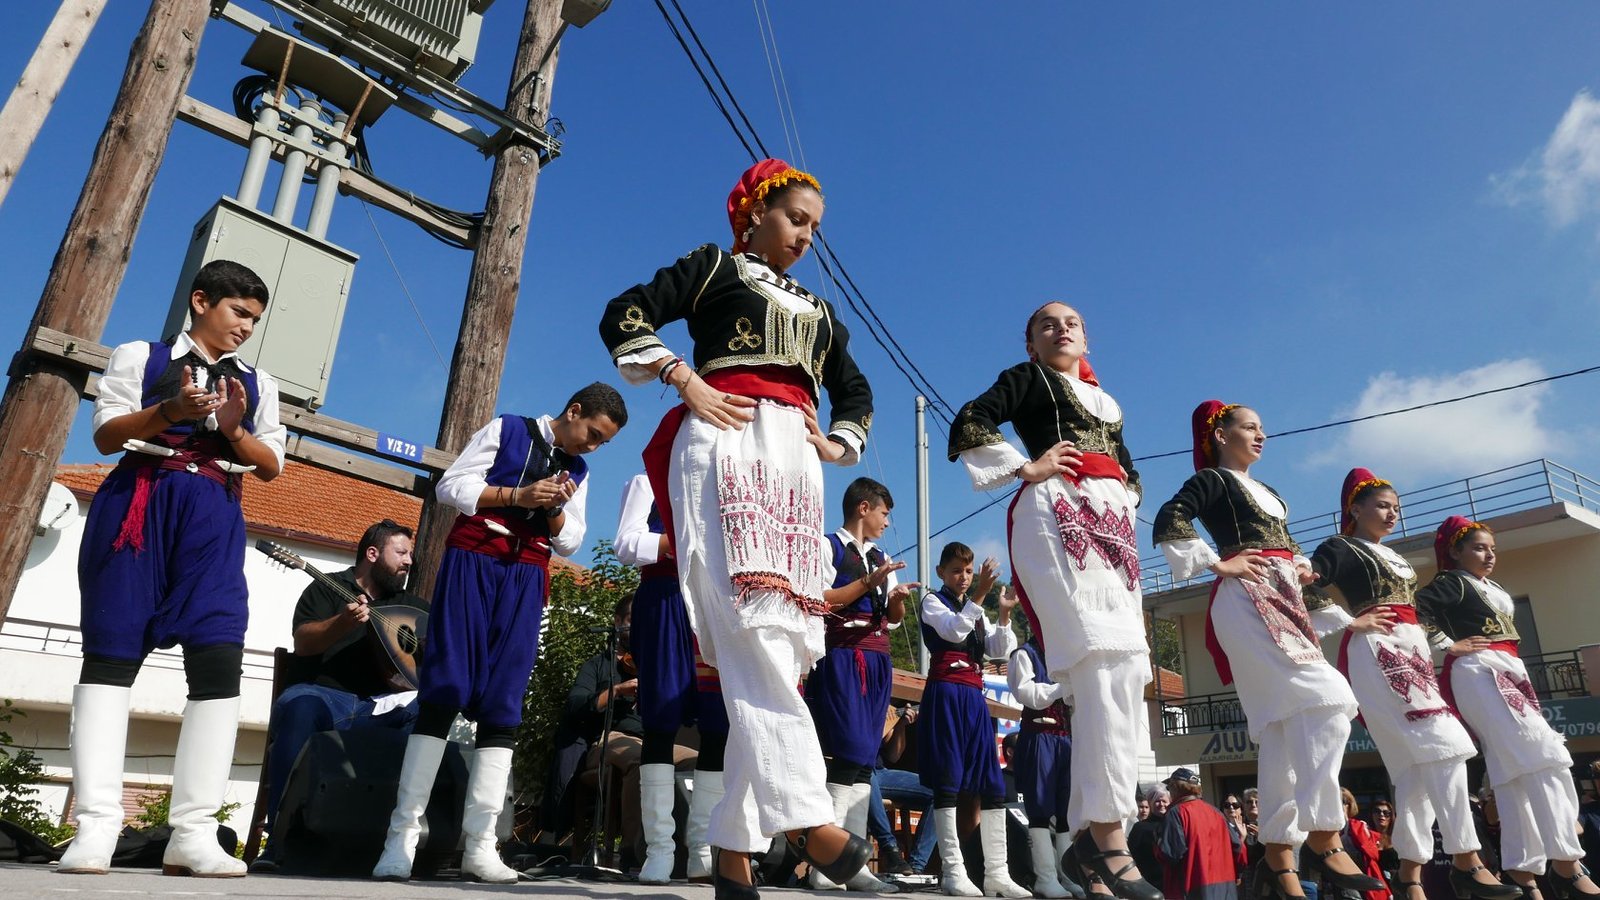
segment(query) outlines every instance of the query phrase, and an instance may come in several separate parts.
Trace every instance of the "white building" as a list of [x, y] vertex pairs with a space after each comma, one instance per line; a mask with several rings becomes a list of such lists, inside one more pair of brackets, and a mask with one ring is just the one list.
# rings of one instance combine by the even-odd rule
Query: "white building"
[[[109, 465], [64, 465], [55, 477], [77, 500], [73, 509], [34, 539], [18, 589], [0, 633], [0, 696], [12, 699], [23, 713], [8, 726], [17, 746], [36, 750], [51, 780], [39, 799], [60, 815], [70, 803], [69, 710], [81, 663], [80, 604], [77, 583], [77, 562], [84, 517], [94, 492], [113, 467]], [[250, 546], [263, 537], [278, 542], [322, 571], [340, 571], [353, 564], [355, 546], [367, 526], [386, 517], [415, 528], [422, 502], [411, 496], [290, 461], [280, 476], [268, 484], [248, 479], [242, 500]], [[297, 599], [311, 578], [300, 571], [284, 570], [250, 548], [245, 569], [250, 589], [250, 616], [245, 648], [241, 711], [232, 779], [225, 801], [243, 804], [228, 822], [243, 838], [251, 821], [270, 709], [274, 648], [290, 645], [291, 619]], [[139, 798], [171, 784], [171, 767], [187, 690], [180, 652], [175, 649], [151, 653], [134, 685], [124, 781], [124, 807], [130, 817], [139, 813]], [[61, 511], [47, 509], [46, 520]]]

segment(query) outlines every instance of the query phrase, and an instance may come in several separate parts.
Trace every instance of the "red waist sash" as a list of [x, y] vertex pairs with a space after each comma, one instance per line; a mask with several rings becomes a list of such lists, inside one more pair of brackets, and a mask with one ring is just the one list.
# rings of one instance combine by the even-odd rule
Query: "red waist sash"
[[971, 656], [964, 650], [943, 649], [932, 652], [927, 677], [928, 681], [939, 681], [970, 686], [981, 690], [983, 686], [981, 667], [972, 664]]
[[1126, 484], [1127, 478], [1126, 473], [1116, 459], [1106, 454], [1094, 452], [1084, 452], [1078, 464], [1075, 474], [1061, 476], [1078, 485], [1083, 478], [1099, 477], [1116, 479]]
[[[725, 393], [785, 403], [803, 410], [814, 409], [809, 379], [798, 369], [785, 366], [736, 366], [717, 370], [702, 377], [708, 385]], [[671, 543], [676, 541], [667, 477], [673, 443], [684, 419], [691, 413], [686, 404], [680, 404], [666, 413], [642, 454], [646, 475], [656, 500], [657, 511]]]
[[890, 653], [888, 632], [881, 620], [874, 628], [872, 613], [857, 613], [846, 616], [831, 613], [825, 620], [825, 639], [827, 648], [851, 647], [864, 651], [884, 653]]
[[225, 487], [230, 497], [237, 500], [242, 492], [242, 476], [222, 471], [217, 462], [227, 457], [228, 441], [215, 432], [197, 436], [163, 433], [148, 438], [148, 442], [176, 451], [174, 456], [157, 456], [135, 451], [125, 452], [117, 467], [134, 470], [134, 491], [113, 545], [113, 551], [131, 547], [136, 553], [144, 550], [144, 525], [150, 497], [157, 475], [165, 471], [182, 471], [203, 476]]
[[[1395, 624], [1418, 624], [1418, 617], [1417, 608], [1410, 604], [1377, 604], [1361, 611], [1362, 615], [1377, 610], [1388, 610], [1396, 615]], [[1348, 657], [1348, 648], [1354, 633], [1347, 628], [1341, 637], [1336, 666], [1348, 681], [1349, 674]]]
[[488, 528], [482, 515], [458, 515], [447, 538], [445, 546], [486, 555], [503, 562], [516, 563], [531, 563], [548, 568], [551, 551], [548, 538], [531, 532], [527, 524], [512, 520], [500, 524], [512, 531], [512, 535], [503, 535]]
[[[1210, 613], [1218, 590], [1223, 579], [1219, 578], [1212, 583], [1208, 599], [1205, 632], [1205, 646], [1212, 658], [1223, 686], [1233, 684], [1231, 666], [1216, 634]], [[1262, 549], [1260, 555], [1268, 557], [1291, 560], [1295, 557], [1288, 549]], [[1226, 561], [1239, 554], [1236, 552], [1222, 558]]]
[[1020, 729], [1023, 733], [1046, 734], [1055, 734], [1063, 736], [1070, 736], [1070, 724], [1069, 713], [1064, 702], [1059, 700], [1042, 710], [1023, 708]]

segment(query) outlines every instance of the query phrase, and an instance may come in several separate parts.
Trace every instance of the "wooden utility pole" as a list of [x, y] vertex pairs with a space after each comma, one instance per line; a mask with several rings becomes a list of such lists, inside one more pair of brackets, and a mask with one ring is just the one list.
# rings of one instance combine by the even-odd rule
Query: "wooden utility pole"
[[164, 153], [177, 107], [190, 81], [210, 6], [209, 0], [152, 0], [149, 13], [132, 47], [121, 86], [97, 146], [84, 186], [56, 257], [19, 356], [13, 361], [0, 411], [0, 622], [4, 621], [19, 580], [49, 482], [60, 459], [85, 381], [83, 370], [26, 353], [38, 328], [47, 327], [91, 341], [99, 341], [127, 266], [131, 248]]
[[55, 101], [82, 47], [104, 8], [106, 0], [64, 0], [0, 113], [0, 204], [2, 204], [21, 166]]
[[[473, 258], [460, 329], [453, 356], [436, 446], [449, 453], [459, 453], [475, 431], [488, 422], [494, 413], [520, 287], [531, 212], [540, 165], [536, 147], [514, 137], [496, 153], [479, 241]], [[505, 110], [520, 120], [532, 116], [541, 129], [549, 107], [557, 53], [554, 46], [561, 28], [561, 0], [529, 0], [510, 78]], [[429, 597], [448, 531], [456, 513], [430, 496], [425, 498], [413, 572], [419, 576], [412, 589], [420, 596]]]

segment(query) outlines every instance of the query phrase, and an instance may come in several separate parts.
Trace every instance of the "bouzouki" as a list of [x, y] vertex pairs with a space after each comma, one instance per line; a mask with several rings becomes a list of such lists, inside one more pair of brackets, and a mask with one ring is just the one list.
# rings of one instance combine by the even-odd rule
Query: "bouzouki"
[[[380, 679], [395, 692], [416, 690], [418, 686], [417, 671], [425, 644], [428, 615], [426, 611], [403, 605], [369, 606], [368, 644], [375, 647], [374, 658], [380, 669]], [[358, 604], [364, 602], [339, 581], [322, 572], [282, 545], [265, 539], [256, 541], [256, 549], [284, 567], [302, 571], [333, 591], [347, 603]]]

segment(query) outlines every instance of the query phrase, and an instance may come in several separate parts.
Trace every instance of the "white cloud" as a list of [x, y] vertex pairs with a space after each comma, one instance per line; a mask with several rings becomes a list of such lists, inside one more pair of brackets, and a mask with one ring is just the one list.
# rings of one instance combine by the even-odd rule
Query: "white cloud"
[[1001, 580], [1008, 580], [1010, 576], [1009, 550], [1003, 538], [999, 537], [985, 536], [971, 544], [975, 556], [974, 565], [974, 572], [987, 559], [992, 557], [1000, 564]]
[[1518, 167], [1504, 174], [1491, 176], [1491, 184], [1498, 198], [1509, 205], [1537, 204], [1541, 206], [1555, 226], [1564, 227], [1587, 215], [1600, 211], [1600, 102], [1585, 88], [1577, 93], [1543, 148]]
[[[1354, 424], [1337, 430], [1333, 442], [1307, 460], [1315, 465], [1367, 466], [1386, 478], [1414, 483], [1420, 478], [1446, 481], [1553, 454], [1569, 443], [1567, 436], [1541, 422], [1541, 408], [1550, 385], [1541, 385]], [[1538, 362], [1529, 358], [1494, 362], [1460, 372], [1406, 377], [1388, 371], [1373, 377], [1353, 406], [1337, 411], [1336, 418], [1351, 418], [1446, 399], [1541, 378], [1548, 374]]]

